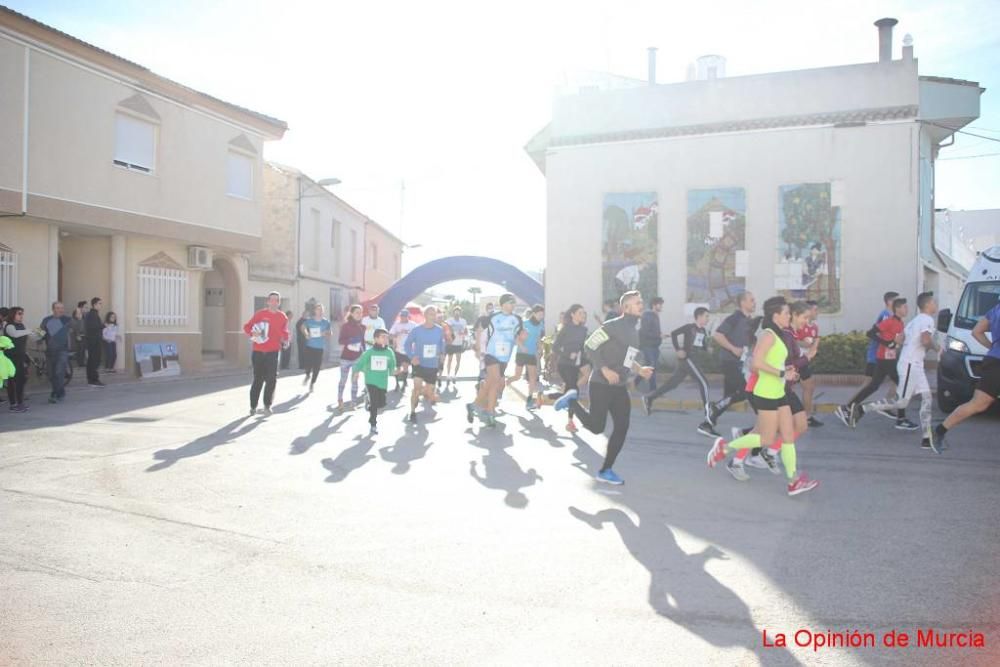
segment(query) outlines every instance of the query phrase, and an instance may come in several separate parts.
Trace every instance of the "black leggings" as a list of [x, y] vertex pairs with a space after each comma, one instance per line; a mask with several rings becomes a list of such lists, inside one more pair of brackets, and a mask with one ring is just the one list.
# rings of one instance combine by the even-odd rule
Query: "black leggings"
[[702, 373], [693, 360], [688, 357], [679, 361], [677, 369], [668, 379], [665, 384], [645, 395], [647, 399], [652, 400], [678, 387], [685, 378], [689, 375], [697, 381], [705, 412], [706, 418], [710, 416], [709, 408], [708, 389], [707, 381]]
[[[897, 363], [895, 359], [889, 360], [882, 359], [876, 362], [875, 368], [872, 376], [870, 380], [848, 403], [849, 406], [859, 404], [876, 392], [886, 378], [890, 379], [895, 384], [899, 385], [899, 378], [897, 368]], [[897, 417], [902, 420], [905, 416], [905, 410], [897, 410]]]
[[314, 348], [306, 346], [303, 349], [303, 355], [302, 366], [306, 372], [307, 376], [311, 375], [310, 384], [315, 384], [322, 366], [323, 358], [325, 349], [319, 348]]
[[22, 404], [24, 399], [24, 390], [27, 380], [27, 359], [25, 355], [13, 353], [7, 356], [14, 365], [16, 369], [15, 375], [7, 380], [6, 383], [8, 398], [11, 407]]
[[566, 391], [578, 389], [578, 384], [580, 372], [580, 367], [574, 364], [558, 364], [557, 369], [559, 375], [562, 379], [566, 387]]
[[262, 388], [264, 389], [264, 408], [269, 408], [272, 403], [275, 390], [279, 351], [269, 352], [254, 351], [252, 354], [253, 380], [250, 390], [250, 401], [251, 409], [256, 409]]
[[749, 399], [745, 389], [746, 380], [743, 374], [742, 361], [723, 361], [720, 366], [724, 376], [724, 397], [713, 406], [709, 421], [713, 423], [732, 405]]
[[570, 413], [579, 419], [583, 426], [593, 433], [598, 434], [603, 433], [609, 412], [613, 422], [612, 432], [608, 439], [607, 452], [600, 472], [604, 472], [612, 467], [624, 444], [629, 427], [631, 404], [627, 386], [611, 386], [606, 384], [591, 382], [589, 386], [590, 394], [590, 411], [586, 410], [576, 400], [570, 401]]

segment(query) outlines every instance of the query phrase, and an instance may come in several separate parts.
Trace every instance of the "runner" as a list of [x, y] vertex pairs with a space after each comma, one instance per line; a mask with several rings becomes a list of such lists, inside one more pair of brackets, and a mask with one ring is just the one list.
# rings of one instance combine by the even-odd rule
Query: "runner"
[[570, 414], [579, 418], [584, 427], [596, 434], [603, 433], [609, 413], [614, 424], [608, 442], [606, 456], [596, 479], [614, 485], [624, 484], [624, 480], [613, 471], [613, 466], [625, 442], [630, 422], [631, 402], [628, 390], [628, 377], [633, 371], [647, 380], [653, 372], [653, 367], [639, 365], [636, 361], [641, 353], [638, 348], [639, 340], [637, 328], [643, 309], [642, 297], [638, 291], [630, 291], [621, 296], [622, 315], [603, 324], [586, 339], [585, 348], [594, 364], [590, 376], [590, 411], [584, 409], [577, 400], [578, 392], [572, 389], [555, 402], [555, 410], [569, 409]]
[[709, 310], [704, 307], [697, 307], [694, 312], [694, 321], [672, 331], [670, 335], [678, 360], [677, 368], [664, 385], [642, 396], [642, 405], [647, 416], [651, 414], [653, 401], [658, 397], [678, 387], [689, 374], [697, 381], [706, 420], [711, 416], [709, 404], [707, 381], [692, 357], [692, 354], [706, 354], [708, 337], [706, 327], [709, 317]]
[[389, 331], [396, 357], [395, 391], [402, 393], [407, 385], [407, 374], [409, 366], [409, 358], [406, 354], [405, 345], [407, 338], [412, 330], [416, 326], [410, 319], [410, 312], [406, 309], [402, 309], [398, 316], [398, 320]]
[[747, 380], [744, 374], [744, 364], [748, 357], [752, 338], [755, 329], [751, 317], [756, 307], [754, 295], [750, 292], [743, 292], [737, 298], [737, 309], [722, 322], [713, 334], [713, 339], [719, 348], [719, 356], [721, 368], [724, 378], [724, 397], [716, 403], [710, 405], [708, 416], [697, 429], [700, 434], [712, 437], [720, 437], [715, 428], [718, 419], [731, 405], [747, 400], [748, 395], [745, 389]]
[[825, 425], [813, 415], [814, 408], [813, 399], [815, 391], [815, 382], [809, 362], [814, 358], [818, 351], [820, 338], [817, 320], [818, 316], [818, 302], [812, 300], [804, 301], [809, 307], [808, 317], [801, 328], [795, 330], [795, 336], [803, 353], [807, 358], [807, 362], [800, 370], [800, 384], [802, 388], [802, 402], [807, 413], [810, 427], [821, 427]]
[[484, 308], [484, 314], [477, 319], [474, 329], [473, 349], [476, 357], [479, 362], [479, 376], [476, 385], [476, 391], [479, 391], [486, 376], [486, 372], [484, 360], [486, 340], [485, 332], [489, 326], [490, 320], [495, 312], [495, 305], [491, 302], [487, 302]]
[[924, 366], [924, 359], [928, 349], [939, 351], [940, 347], [935, 338], [936, 326], [935, 317], [938, 307], [934, 292], [922, 292], [917, 298], [918, 315], [909, 322], [903, 332], [904, 338], [897, 365], [897, 373], [902, 383], [899, 397], [896, 401], [886, 400], [860, 405], [855, 422], [860, 420], [864, 414], [873, 410], [904, 410], [915, 395], [919, 394], [921, 398], [920, 417], [920, 426], [922, 434], [921, 447], [941, 454], [934, 432], [931, 427], [932, 409], [932, 397]]
[[281, 297], [277, 291], [271, 291], [267, 297], [267, 307], [258, 311], [245, 323], [243, 330], [253, 343], [252, 354], [253, 379], [250, 390], [250, 415], [255, 415], [262, 388], [263, 388], [264, 415], [270, 415], [276, 383], [279, 351], [289, 345], [288, 318], [279, 308]]
[[443, 330], [436, 322], [436, 308], [428, 305], [424, 310], [424, 323], [412, 330], [406, 340], [405, 347], [406, 353], [412, 364], [413, 370], [414, 386], [410, 401], [411, 411], [408, 419], [412, 423], [417, 423], [416, 408], [421, 394], [431, 406], [436, 400], [435, 389], [440, 363], [446, 349]]
[[462, 309], [456, 306], [452, 310], [452, 317], [446, 321], [453, 338], [446, 348], [445, 374], [450, 384], [454, 386], [468, 335], [468, 324], [462, 316]]
[[[777, 439], [769, 448], [740, 449], [727, 465], [727, 470], [739, 481], [747, 481], [749, 477], [743, 466], [744, 462], [751, 467], [770, 470], [773, 474], [780, 474], [777, 458], [781, 448], [781, 440]], [[790, 326], [782, 330], [782, 341], [788, 349], [788, 358], [785, 365], [795, 368], [801, 379], [801, 369], [809, 364], [810, 359], [808, 355], [804, 354], [798, 345], [795, 332], [808, 323], [811, 308], [806, 301], [797, 301], [790, 305]], [[792, 416], [796, 442], [809, 430], [807, 412], [802, 402], [794, 391], [794, 381], [786, 380], [785, 390]], [[733, 428], [733, 440], [754, 430], [742, 429]]]
[[358, 390], [358, 372], [355, 365], [365, 348], [364, 338], [365, 334], [365, 329], [361, 322], [362, 306], [355, 304], [350, 306], [347, 317], [341, 326], [338, 339], [342, 347], [340, 358], [340, 378], [338, 386], [338, 410], [344, 410], [343, 394], [349, 375], [351, 380], [351, 401], [348, 406], [349, 410], [359, 405]]
[[[523, 321], [523, 328], [528, 333], [523, 342], [518, 343], [515, 361], [515, 371], [513, 376], [507, 379], [508, 385], [521, 378], [523, 368], [527, 377], [529, 388], [525, 409], [532, 410], [543, 402], [538, 381], [539, 352], [540, 352], [539, 342], [544, 332], [544, 307], [537, 303], [530, 310], [528, 319]], [[537, 395], [537, 403], [535, 399]]]
[[[643, 354], [647, 364], [656, 369], [659, 363], [661, 345], [665, 337], [662, 333], [661, 328], [660, 315], [662, 311], [664, 300], [658, 296], [651, 299], [649, 309], [644, 312], [641, 317], [639, 331], [640, 350]], [[657, 388], [656, 383], [656, 371], [648, 380], [648, 392], [655, 392]], [[635, 388], [638, 389], [642, 377], [636, 376], [635, 381]]]
[[364, 340], [366, 348], [371, 347], [374, 343], [374, 334], [377, 329], [386, 329], [386, 325], [384, 321], [380, 316], [380, 307], [376, 304], [370, 304], [368, 307], [368, 312], [366, 316], [362, 318], [361, 323], [365, 328]]
[[[445, 349], [452, 344], [453, 335], [449, 326], [445, 318], [445, 314], [443, 310], [436, 310], [435, 324], [441, 328], [444, 336], [445, 345]], [[440, 390], [444, 381], [444, 375], [439, 367], [437, 375], [436, 388]], [[436, 402], [439, 397], [435, 391], [434, 401]]]
[[324, 308], [322, 304], [316, 303], [301, 324], [299, 333], [303, 336], [306, 342], [302, 349], [303, 353], [301, 364], [305, 371], [302, 385], [309, 384], [309, 392], [312, 392], [326, 355], [327, 343], [331, 335], [331, 322], [324, 317]]
[[388, 346], [389, 333], [382, 327], [373, 331], [373, 345], [366, 350], [358, 360], [356, 366], [359, 372], [364, 373], [366, 388], [366, 407], [369, 413], [370, 436], [377, 435], [377, 416], [380, 409], [385, 407], [389, 376], [394, 374], [396, 363], [395, 353]]
[[[872, 329], [869, 330], [868, 335], [871, 340], [868, 346], [866, 356], [866, 376], [873, 377], [878, 364], [878, 359], [877, 355], [879, 344], [872, 332], [877, 331], [876, 327], [884, 320], [892, 317], [893, 313], [892, 304], [894, 300], [900, 296], [897, 292], [891, 291], [887, 291], [883, 296], [884, 309], [878, 315]], [[893, 382], [890, 378], [890, 383], [885, 396], [887, 400], [896, 396], [898, 382]], [[879, 411], [878, 413], [890, 418], [896, 419], [895, 413], [887, 411]]]
[[504, 384], [504, 375], [515, 345], [523, 342], [527, 335], [521, 318], [512, 313], [516, 300], [513, 294], [506, 293], [499, 299], [501, 311], [492, 315], [483, 336], [485, 343], [483, 358], [486, 376], [479, 389], [476, 400], [472, 403], [467, 404], [467, 418], [470, 423], [477, 414], [481, 421], [492, 427], [496, 425], [495, 410], [499, 394]]
[[781, 333], [790, 323], [790, 308], [783, 297], [777, 296], [767, 300], [764, 305], [763, 330], [754, 348], [751, 359], [751, 376], [747, 384], [751, 400], [758, 413], [754, 430], [728, 443], [721, 437], [716, 438], [706, 460], [711, 468], [727, 457], [727, 452], [743, 449], [759, 448], [762, 442], [773, 443], [780, 433], [780, 454], [788, 482], [787, 493], [792, 496], [812, 490], [818, 486], [819, 482], [811, 479], [802, 471], [796, 477], [795, 427], [786, 391], [786, 382], [795, 382], [798, 378], [797, 372], [793, 366], [786, 366], [789, 352]]
[[[836, 416], [847, 426], [855, 428], [862, 402], [876, 392], [886, 378], [894, 385], [898, 385], [897, 358], [898, 352], [904, 340], [904, 320], [908, 314], [907, 299], [897, 297], [892, 302], [892, 315], [880, 321], [869, 334], [877, 345], [876, 356], [876, 364], [868, 384], [861, 389], [845, 404], [837, 407], [835, 411]], [[919, 426], [905, 418], [905, 410], [896, 410], [896, 428], [900, 430], [917, 430]]]
[[[945, 436], [950, 430], [966, 419], [987, 410], [1000, 396], [1000, 301], [977, 322], [972, 331], [972, 337], [989, 350], [980, 365], [980, 378], [971, 400], [955, 409], [944, 421], [935, 428], [935, 433], [938, 449], [946, 449]], [[988, 330], [993, 342], [986, 336]]]
[[[556, 365], [557, 371], [564, 384], [564, 394], [570, 391], [577, 391], [579, 380], [589, 376], [590, 368], [584, 354], [584, 345], [586, 341], [588, 331], [586, 325], [587, 314], [582, 305], [573, 303], [564, 315], [562, 324], [553, 343], [553, 354], [556, 358]], [[569, 412], [566, 428], [570, 433], [576, 433], [578, 429], [573, 419], [572, 412]]]

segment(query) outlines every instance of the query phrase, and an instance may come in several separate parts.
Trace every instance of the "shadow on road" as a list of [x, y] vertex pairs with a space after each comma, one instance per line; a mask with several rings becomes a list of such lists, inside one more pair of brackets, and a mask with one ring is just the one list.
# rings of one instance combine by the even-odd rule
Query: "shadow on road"
[[433, 443], [427, 442], [428, 434], [425, 424], [419, 421], [415, 424], [408, 424], [407, 434], [399, 438], [393, 445], [381, 448], [378, 452], [384, 461], [395, 464], [391, 470], [395, 474], [405, 474], [410, 470], [412, 462], [423, 458], [427, 453]]
[[344, 450], [334, 458], [326, 458], [321, 461], [322, 466], [330, 472], [329, 476], [324, 480], [328, 483], [337, 483], [342, 482], [353, 472], [359, 469], [371, 460], [376, 459], [375, 455], [369, 453], [375, 443], [373, 438], [357, 436], [358, 443]]
[[147, 468], [145, 472], [155, 472], [168, 468], [181, 459], [195, 457], [206, 453], [219, 446], [228, 444], [249, 433], [258, 427], [265, 420], [245, 416], [232, 421], [213, 432], [200, 437], [178, 448], [157, 450], [152, 457], [159, 462]]
[[313, 428], [308, 434], [298, 437], [291, 442], [289, 453], [291, 455], [300, 455], [305, 453], [312, 447], [323, 442], [332, 434], [336, 432], [350, 419], [350, 415], [346, 415], [337, 423], [333, 425], [333, 421], [337, 414], [332, 412], [325, 420]]
[[521, 489], [531, 486], [544, 479], [532, 468], [524, 471], [517, 462], [506, 450], [513, 445], [513, 436], [492, 432], [485, 438], [471, 440], [472, 445], [488, 450], [481, 460], [485, 475], [479, 473], [476, 460], [470, 461], [470, 476], [486, 488], [506, 491], [504, 501], [511, 508], [524, 509], [529, 503], [528, 497]]

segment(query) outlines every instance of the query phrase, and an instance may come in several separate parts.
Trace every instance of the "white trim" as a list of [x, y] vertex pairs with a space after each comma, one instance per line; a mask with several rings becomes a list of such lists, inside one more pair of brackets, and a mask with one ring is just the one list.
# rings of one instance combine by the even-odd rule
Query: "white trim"
[[[172, 218], [125, 209], [93, 203], [84, 202], [76, 200], [38, 192], [30, 192], [29, 194], [54, 200], [118, 212], [182, 224], [234, 234], [250, 238], [260, 239], [262, 237], [240, 232], [227, 230], [224, 228], [212, 226], [206, 224]], [[59, 222], [72, 223], [75, 221], [65, 220]], [[123, 231], [120, 233], [133, 233]], [[92, 227], [94, 225], [86, 225]]]
[[[750, 129], [667, 136], [632, 139], [612, 139], [546, 147], [545, 156], [567, 149], [584, 149], [599, 146], [611, 145], [634, 144], [691, 139], [699, 139], [709, 137], [723, 137], [736, 135], [769, 133], [823, 129], [838, 129], [834, 123], [825, 123], [771, 128], [756, 128]], [[864, 129], [864, 127], [875, 126], [905, 124], [916, 122], [912, 117], [907, 119], [872, 121], [867, 121], [865, 125], [853, 129]]]
[[261, 131], [244, 125], [208, 110], [188, 105], [143, 87], [138, 84], [126, 79], [122, 75], [110, 72], [96, 65], [82, 62], [75, 58], [49, 45], [43, 44], [19, 34], [12, 33], [9, 29], [0, 26], [0, 37], [29, 48], [35, 49], [53, 58], [117, 83], [138, 92], [150, 95], [155, 98], [220, 122], [238, 130], [248, 132], [264, 141], [265, 136]]
[[23, 115], [22, 178], [21, 198], [22, 204], [22, 213], [27, 214], [28, 194], [29, 156], [30, 108], [30, 47], [25, 46], [24, 52]]

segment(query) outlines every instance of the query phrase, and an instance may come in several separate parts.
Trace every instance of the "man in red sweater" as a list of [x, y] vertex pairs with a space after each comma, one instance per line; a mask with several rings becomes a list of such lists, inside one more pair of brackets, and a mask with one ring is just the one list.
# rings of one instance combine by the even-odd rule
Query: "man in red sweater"
[[270, 415], [276, 382], [279, 353], [281, 349], [289, 347], [288, 317], [279, 308], [281, 297], [278, 292], [269, 292], [267, 299], [267, 307], [256, 312], [244, 326], [244, 331], [253, 343], [252, 359], [253, 379], [250, 391], [250, 415], [255, 415], [262, 387], [264, 391], [264, 415]]

